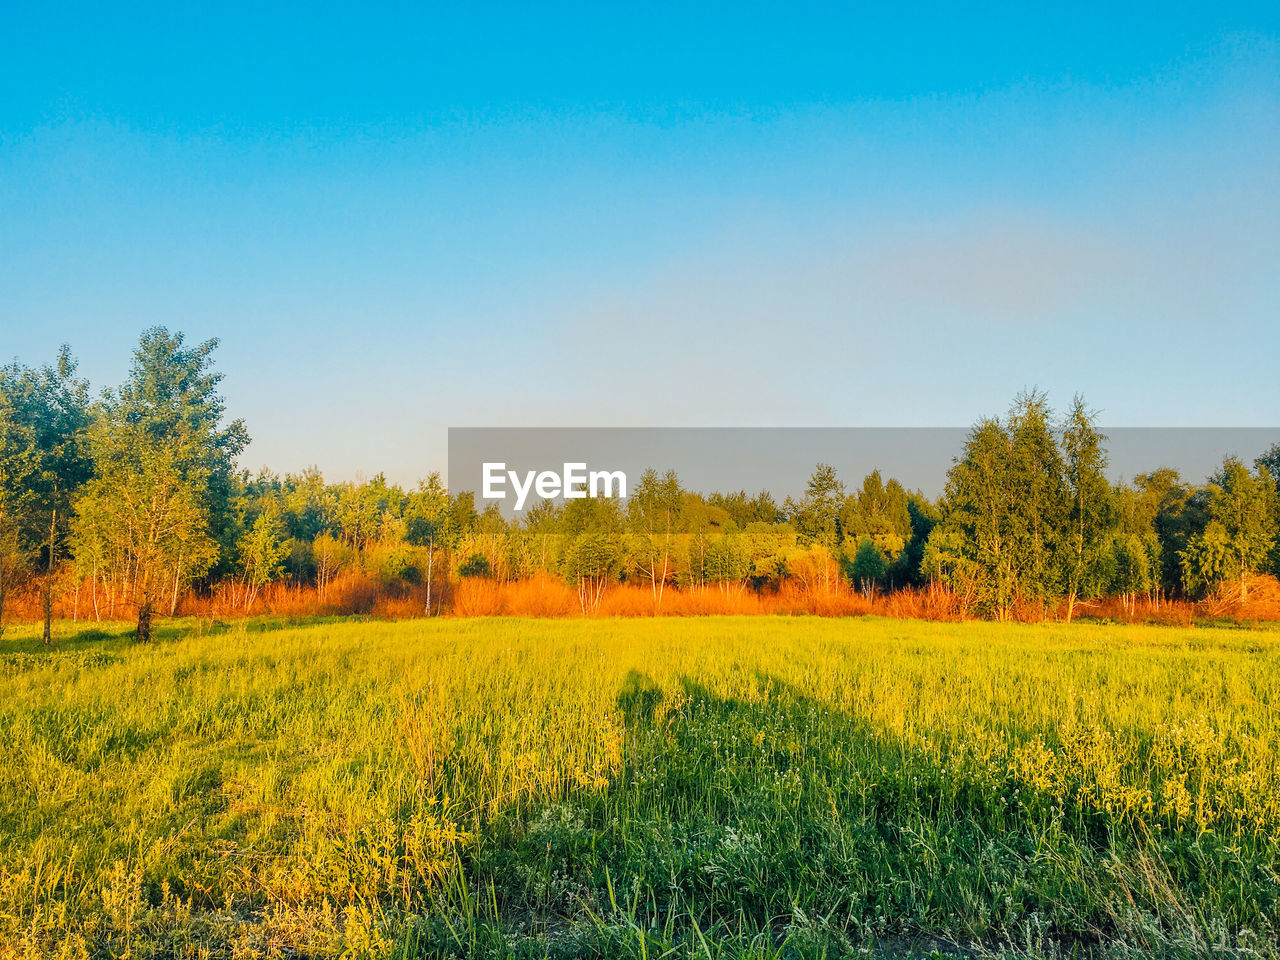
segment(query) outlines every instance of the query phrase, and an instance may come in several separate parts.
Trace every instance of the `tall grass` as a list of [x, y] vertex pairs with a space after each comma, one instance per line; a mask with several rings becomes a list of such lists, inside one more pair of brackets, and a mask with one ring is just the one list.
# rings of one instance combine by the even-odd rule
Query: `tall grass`
[[1262, 630], [744, 617], [689, 619], [458, 619], [404, 622], [167, 621], [154, 645], [130, 645], [125, 624], [96, 626], [47, 651], [22, 627], [0, 649], [0, 957], [832, 956], [928, 950], [1169, 957], [1280, 956], [1280, 633]]

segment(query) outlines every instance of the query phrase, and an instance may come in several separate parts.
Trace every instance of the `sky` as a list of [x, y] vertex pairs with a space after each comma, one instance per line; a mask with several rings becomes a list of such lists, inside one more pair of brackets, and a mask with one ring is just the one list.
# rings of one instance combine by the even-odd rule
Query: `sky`
[[253, 440], [241, 464], [287, 472], [317, 464], [333, 480], [385, 474], [405, 484], [445, 465], [447, 428], [468, 426], [957, 426], [1005, 409], [1018, 390], [1037, 386], [1061, 407], [1080, 391], [1110, 426], [1276, 426], [1280, 416], [1280, 4], [736, 5], [258, 4], [10, 4], [0, 16], [0, 358], [44, 363], [68, 342], [95, 390], [121, 381], [140, 331], [160, 324], [198, 341], [215, 336], [229, 412], [245, 419]]

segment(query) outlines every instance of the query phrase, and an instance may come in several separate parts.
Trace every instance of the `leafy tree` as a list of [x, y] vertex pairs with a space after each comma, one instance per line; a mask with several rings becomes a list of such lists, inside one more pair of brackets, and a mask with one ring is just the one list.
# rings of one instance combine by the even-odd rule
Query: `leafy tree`
[[136, 637], [141, 643], [149, 640], [153, 607], [167, 575], [171, 578], [174, 595], [187, 582], [205, 572], [217, 557], [217, 545], [208, 534], [208, 521], [202, 498], [206, 476], [197, 465], [199, 442], [184, 424], [176, 434], [157, 439], [142, 424], [130, 422], [119, 407], [108, 407], [91, 432], [90, 447], [96, 472], [77, 504], [77, 542], [103, 544], [103, 554], [123, 559], [132, 573], [132, 591], [137, 611]]
[[[715, 580], [712, 568], [712, 555], [713, 545], [724, 536], [716, 536], [712, 510], [701, 497], [690, 495], [684, 498], [679, 522], [682, 543], [677, 551], [676, 564], [683, 567], [684, 583], [699, 590]], [[714, 511], [714, 519], [723, 519], [732, 528], [732, 522], [719, 511]]]
[[957, 522], [941, 522], [933, 527], [923, 548], [920, 567], [922, 575], [930, 586], [944, 584], [957, 598], [962, 616], [966, 615], [973, 606], [992, 598], [992, 572], [999, 574], [999, 570], [991, 564], [991, 554], [984, 557], [967, 539], [964, 526]]
[[1051, 427], [1053, 416], [1044, 394], [1033, 391], [1022, 394], [1016, 399], [1008, 421], [1010, 445], [1005, 482], [1008, 486], [1010, 517], [1010, 541], [1014, 555], [1014, 586], [1018, 598], [1042, 603], [1057, 591], [1057, 560], [1062, 547], [1069, 506], [1062, 459]]
[[30, 442], [29, 470], [24, 481], [28, 493], [26, 513], [32, 542], [42, 542], [45, 576], [42, 591], [44, 643], [51, 642], [53, 583], [71, 504], [91, 471], [84, 438], [90, 417], [87, 384], [75, 376], [76, 364], [67, 345], [63, 345], [54, 364], [33, 369], [11, 364], [2, 379], [12, 419], [26, 428]]
[[1267, 450], [1255, 460], [1255, 468], [1264, 468], [1280, 491], [1280, 443], [1273, 443]]
[[1238, 580], [1240, 602], [1247, 601], [1247, 580], [1267, 560], [1276, 540], [1272, 501], [1276, 493], [1269, 474], [1263, 466], [1255, 477], [1237, 457], [1227, 457], [1218, 475], [1208, 488], [1207, 510], [1208, 522], [1202, 534], [1193, 540], [1181, 555], [1188, 586], [1213, 586], [1230, 579]]
[[202, 500], [208, 519], [209, 533], [218, 546], [217, 570], [228, 573], [235, 562], [240, 528], [233, 515], [235, 460], [250, 440], [242, 420], [225, 421], [225, 403], [218, 391], [224, 376], [214, 370], [213, 355], [219, 342], [213, 338], [189, 347], [183, 335], [159, 326], [143, 331], [135, 351], [130, 375], [113, 401], [130, 421], [139, 424], [150, 438], [184, 434], [193, 438], [188, 461], [177, 465], [182, 472], [204, 475]]
[[741, 589], [751, 572], [751, 562], [746, 541], [736, 530], [730, 530], [711, 541], [707, 548], [706, 561], [706, 579], [710, 582], [720, 585], [722, 590]]
[[533, 571], [548, 571], [554, 569], [558, 558], [562, 539], [561, 528], [563, 520], [563, 506], [553, 499], [544, 499], [526, 508], [521, 519], [521, 526], [527, 565]]
[[344, 541], [323, 530], [312, 540], [312, 555], [315, 563], [317, 592], [321, 600], [325, 599], [329, 585], [341, 569], [351, 561], [351, 551]]
[[630, 534], [632, 542], [631, 552], [641, 574], [650, 584], [655, 610], [660, 609], [666, 583], [671, 573], [673, 542], [683, 501], [683, 492], [675, 471], [668, 471], [660, 476], [655, 470], [649, 469], [644, 472], [634, 488], [627, 504]]
[[1128, 612], [1132, 614], [1136, 607], [1136, 595], [1148, 591], [1153, 584], [1154, 569], [1148, 544], [1141, 538], [1133, 534], [1121, 534], [1114, 537], [1110, 543], [1107, 570], [1110, 582], [1103, 585], [1120, 596]]
[[427, 616], [432, 616], [432, 606], [435, 569], [439, 552], [450, 548], [456, 540], [456, 519], [451, 498], [445, 488], [438, 472], [433, 472], [408, 498], [406, 505], [407, 535], [409, 542], [420, 546], [426, 551], [426, 568], [425, 573], [426, 595], [423, 609]]
[[489, 559], [483, 553], [472, 553], [459, 565], [458, 576], [464, 578], [491, 578], [493, 571]]
[[928, 582], [929, 578], [923, 568], [924, 555], [929, 537], [941, 518], [938, 508], [919, 492], [908, 494], [907, 507], [910, 530], [907, 542], [895, 565], [898, 569], [897, 576], [900, 582], [921, 586]]
[[89, 437], [94, 474], [78, 504], [79, 540], [111, 547], [103, 552], [127, 562], [137, 615], [137, 640], [149, 640], [153, 607], [163, 583], [170, 583], [175, 597], [183, 585], [206, 572], [219, 558], [220, 550], [213, 519], [226, 523], [233, 461], [248, 439], [240, 420], [223, 425], [224, 405], [216, 390], [222, 376], [212, 371], [214, 339], [188, 349], [182, 336], [157, 327], [143, 333], [128, 378], [118, 392], [105, 395]]
[[1102, 560], [1107, 546], [1110, 525], [1110, 487], [1105, 475], [1107, 457], [1103, 445], [1106, 439], [1097, 429], [1095, 413], [1087, 409], [1081, 396], [1077, 395], [1064, 425], [1062, 441], [1066, 488], [1069, 499], [1064, 565], [1068, 623], [1073, 617], [1077, 599], [1091, 587], [1101, 588], [1101, 578], [1094, 576], [1092, 571]]
[[714, 493], [707, 497], [708, 505], [723, 510], [738, 529], [743, 529], [751, 523], [760, 522], [771, 524], [779, 523], [782, 517], [776, 502], [770, 493], [762, 491], [753, 498], [744, 491], [738, 491], [730, 494]]
[[577, 535], [569, 542], [562, 559], [562, 572], [566, 579], [577, 587], [580, 605], [584, 613], [592, 613], [598, 611], [605, 587], [615, 580], [622, 563], [623, 553], [617, 536], [602, 529], [591, 529]]
[[963, 454], [948, 473], [942, 529], [934, 529], [929, 540], [937, 540], [929, 559], [932, 570], [946, 575], [958, 591], [1001, 620], [1011, 617], [1016, 602], [1029, 599], [1043, 603], [1056, 589], [1055, 559], [1063, 544], [1069, 504], [1062, 461], [1051, 427], [1052, 415], [1042, 394], [1031, 392], [1018, 396], [1005, 423], [995, 418], [982, 419], [971, 431]]
[[[1280, 531], [1280, 443], [1275, 443], [1263, 454], [1255, 460], [1255, 466], [1261, 473], [1264, 469], [1274, 484], [1274, 495], [1271, 499], [1273, 516], [1272, 523], [1273, 529]], [[1275, 576], [1280, 577], [1280, 535], [1278, 535], [1272, 550], [1270, 567]]]
[[284, 560], [289, 551], [284, 541], [284, 528], [280, 521], [277, 510], [268, 510], [259, 514], [252, 527], [241, 539], [239, 546], [239, 558], [246, 586], [244, 610], [250, 610], [261, 587], [280, 578], [284, 570]]
[[832, 550], [837, 546], [841, 538], [840, 513], [845, 501], [844, 485], [838, 478], [835, 468], [825, 463], [818, 463], [808, 482], [804, 497], [797, 503], [788, 500], [790, 516], [801, 538], [809, 543], [823, 544]]
[[3, 635], [5, 602], [9, 592], [19, 580], [25, 568], [24, 534], [29, 525], [34, 497], [30, 481], [37, 462], [34, 433], [30, 425], [14, 414], [8, 383], [12, 371], [0, 368], [0, 635]]
[[859, 540], [850, 565], [850, 576], [866, 596], [871, 596], [877, 587], [885, 578], [889, 568], [888, 560], [883, 552], [868, 535], [863, 535]]
[[970, 432], [962, 457], [950, 469], [944, 497], [944, 517], [942, 525], [931, 534], [931, 568], [937, 575], [946, 577], [956, 592], [972, 599], [1001, 620], [1009, 618], [1016, 597], [1018, 569], [1014, 538], [1014, 510], [1011, 502], [1012, 490], [1007, 478], [1011, 436], [999, 419], [990, 418], [980, 421]]
[[1198, 530], [1202, 530], [1205, 522], [1203, 514], [1203, 498], [1196, 496], [1175, 470], [1164, 467], [1135, 477], [1134, 483], [1139, 499], [1141, 515], [1148, 516], [1158, 545], [1154, 555], [1156, 561], [1153, 577], [1157, 600], [1163, 594], [1180, 592], [1184, 585], [1184, 573], [1181, 556]]

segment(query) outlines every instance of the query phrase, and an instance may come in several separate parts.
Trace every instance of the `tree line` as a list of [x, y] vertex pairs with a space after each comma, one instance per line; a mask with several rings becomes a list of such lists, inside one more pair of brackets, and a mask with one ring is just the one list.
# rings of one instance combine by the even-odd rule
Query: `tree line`
[[646, 471], [624, 503], [609, 497], [540, 502], [510, 521], [492, 504], [478, 511], [473, 493], [448, 491], [437, 473], [408, 490], [377, 476], [362, 483], [327, 483], [315, 468], [299, 474], [248, 473], [235, 465], [249, 438], [244, 423], [227, 419], [213, 360], [216, 340], [189, 347], [182, 334], [157, 327], [142, 333], [125, 383], [94, 398], [66, 346], [49, 365], [0, 367], [0, 629], [7, 596], [19, 585], [39, 590], [48, 642], [55, 596], [72, 588], [97, 616], [135, 615], [139, 640], [149, 639], [153, 614], [176, 612], [186, 591], [214, 592], [229, 606], [251, 610], [264, 587], [283, 580], [314, 589], [321, 600], [339, 577], [356, 576], [417, 593], [425, 616], [442, 612], [452, 580], [468, 576], [510, 581], [545, 575], [560, 577], [576, 590], [584, 611], [594, 610], [611, 584], [642, 584], [660, 610], [666, 590], [856, 590], [869, 593], [908, 588], [951, 591], [964, 611], [1005, 620], [1027, 604], [1047, 611], [1065, 603], [1066, 618], [1097, 597], [1118, 597], [1126, 605], [1230, 591], [1244, 601], [1254, 575], [1280, 571], [1280, 445], [1274, 445], [1250, 465], [1230, 456], [1206, 483], [1192, 484], [1165, 467], [1116, 485], [1107, 478], [1106, 438], [1081, 397], [1060, 418], [1037, 391], [1018, 396], [1007, 415], [975, 423], [936, 501], [874, 471], [849, 489], [829, 465], [818, 464], [801, 496], [777, 500], [769, 493], [687, 491], [674, 472]]

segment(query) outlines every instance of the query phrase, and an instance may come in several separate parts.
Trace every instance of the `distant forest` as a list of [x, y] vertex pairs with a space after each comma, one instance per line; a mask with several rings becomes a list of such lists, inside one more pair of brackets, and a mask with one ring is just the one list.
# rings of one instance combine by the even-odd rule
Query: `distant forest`
[[1082, 397], [1060, 416], [1037, 391], [1017, 396], [1008, 412], [975, 423], [937, 501], [873, 472], [851, 488], [829, 466], [817, 464], [802, 497], [777, 500], [769, 492], [700, 493], [684, 489], [676, 473], [645, 472], [626, 501], [590, 498], [537, 504], [512, 522], [493, 505], [478, 512], [472, 492], [450, 492], [435, 473], [408, 491], [377, 476], [363, 483], [327, 483], [316, 469], [282, 476], [239, 470], [235, 461], [250, 439], [242, 421], [227, 421], [213, 359], [216, 340], [189, 347], [182, 334], [155, 327], [142, 333], [126, 382], [93, 398], [66, 346], [49, 365], [0, 367], [0, 629], [7, 599], [19, 596], [43, 616], [47, 640], [55, 607], [88, 618], [136, 618], [138, 639], [148, 639], [152, 615], [179, 613], [188, 597], [202, 597], [222, 613], [254, 611], [280, 585], [312, 592], [320, 605], [336, 584], [359, 580], [412, 598], [424, 616], [447, 611], [452, 586], [471, 579], [503, 583], [553, 577], [574, 590], [584, 613], [598, 609], [604, 593], [620, 584], [647, 591], [657, 613], [669, 591], [841, 591], [870, 597], [894, 591], [945, 591], [962, 613], [1004, 619], [1029, 608], [1070, 618], [1099, 598], [1117, 598], [1125, 607], [1215, 596], [1246, 600], [1252, 583], [1280, 571], [1280, 444], [1248, 463], [1229, 457], [1202, 483], [1161, 467], [1118, 486], [1107, 479], [1106, 439]]

